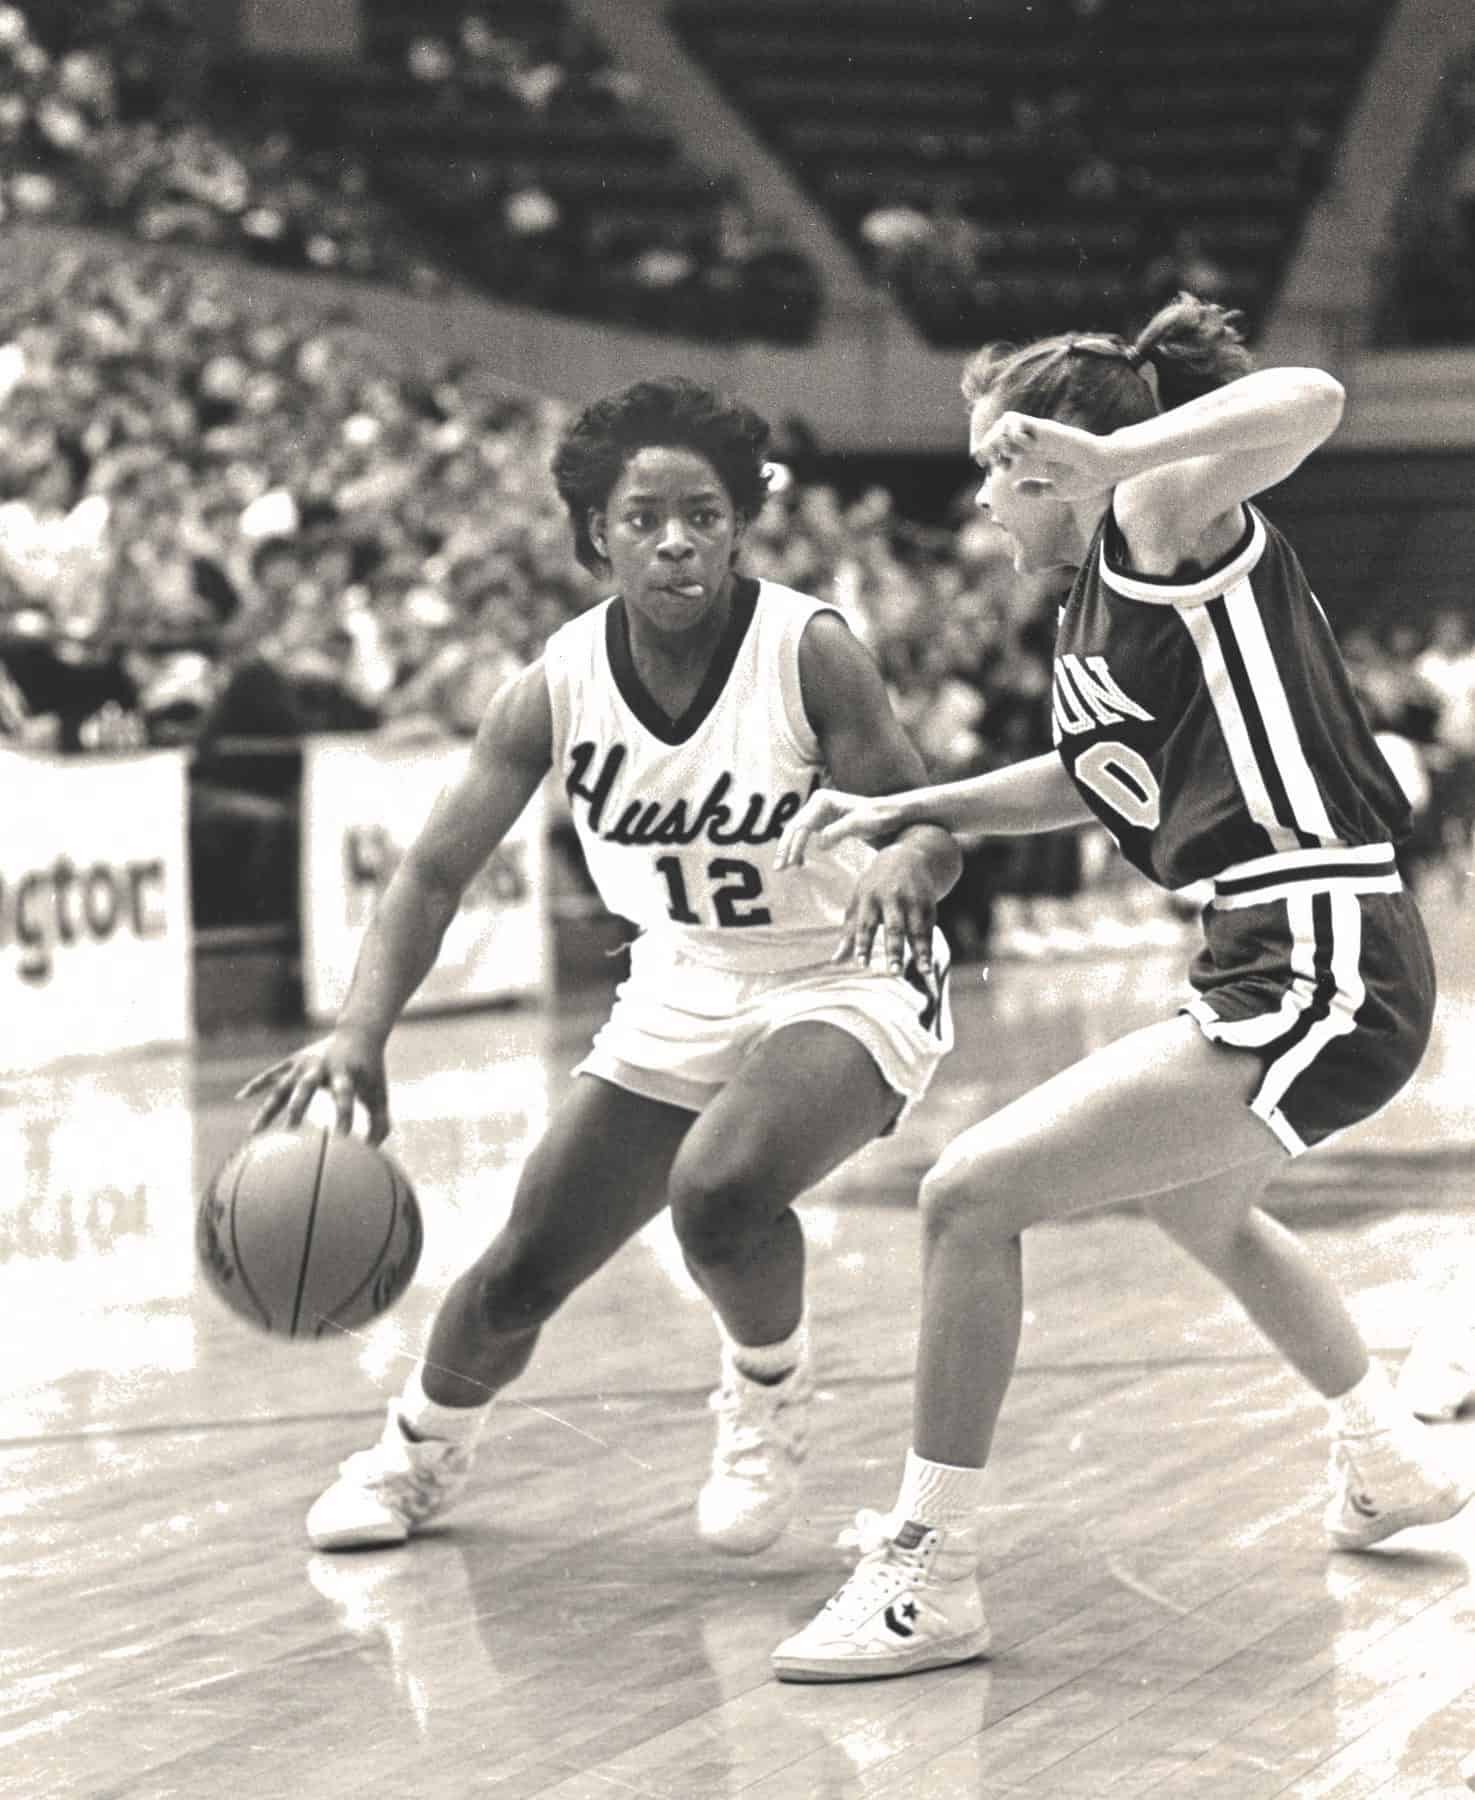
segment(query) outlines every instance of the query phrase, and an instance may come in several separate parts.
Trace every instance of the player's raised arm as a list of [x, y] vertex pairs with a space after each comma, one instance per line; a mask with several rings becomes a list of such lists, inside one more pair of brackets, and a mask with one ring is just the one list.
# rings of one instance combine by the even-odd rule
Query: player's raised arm
[[473, 877], [519, 817], [551, 766], [551, 710], [541, 661], [514, 678], [494, 698], [477, 733], [464, 771], [441, 795], [389, 882], [362, 941], [348, 996], [332, 1034], [262, 1071], [241, 1089], [241, 1096], [266, 1095], [252, 1128], [258, 1130], [275, 1123], [298, 1125], [320, 1087], [333, 1093], [339, 1130], [350, 1130], [356, 1098], [368, 1108], [370, 1141], [380, 1142], [390, 1130], [383, 1049], [398, 1016], [435, 963], [444, 936]]
[[1314, 368], [1275, 368], [1248, 374], [1145, 420], [1100, 435], [1061, 421], [1005, 411], [975, 449], [980, 462], [1014, 474], [1020, 493], [1036, 491], [1066, 502], [1114, 489], [1113, 512], [1131, 548], [1150, 573], [1154, 563], [1166, 564], [1166, 572], [1197, 549], [1202, 534], [1253, 496], [1281, 482], [1334, 431], [1341, 418], [1345, 392], [1332, 376]]

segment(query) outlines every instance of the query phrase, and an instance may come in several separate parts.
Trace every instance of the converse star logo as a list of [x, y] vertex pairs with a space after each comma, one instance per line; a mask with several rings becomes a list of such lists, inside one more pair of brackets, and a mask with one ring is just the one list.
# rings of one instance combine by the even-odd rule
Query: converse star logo
[[892, 1633], [903, 1638], [908, 1638], [914, 1635], [915, 1625], [919, 1615], [915, 1602], [909, 1597], [900, 1603], [887, 1606], [884, 1615], [885, 1623]]

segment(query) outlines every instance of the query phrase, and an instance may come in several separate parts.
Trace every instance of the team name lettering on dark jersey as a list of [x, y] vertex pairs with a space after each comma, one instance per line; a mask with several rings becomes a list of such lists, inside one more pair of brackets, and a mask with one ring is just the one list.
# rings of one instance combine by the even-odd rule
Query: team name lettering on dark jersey
[[580, 799], [588, 803], [587, 826], [607, 842], [631, 845], [693, 843], [702, 839], [717, 845], [757, 845], [776, 841], [803, 804], [805, 796], [790, 789], [774, 799], [762, 793], [751, 793], [739, 818], [728, 800], [734, 778], [730, 771], [721, 772], [691, 813], [685, 795], [667, 803], [637, 797], [626, 802], [607, 829], [602, 829], [603, 816], [628, 749], [618, 742], [607, 749], [598, 776], [591, 782], [589, 777], [598, 746], [586, 740], [571, 747], [565, 787], [571, 806]]
[[1053, 710], [1057, 743], [1062, 735], [1077, 735], [1106, 726], [1119, 724], [1127, 717], [1150, 723], [1155, 715], [1130, 698], [1113, 677], [1103, 656], [1067, 653], [1055, 659]]

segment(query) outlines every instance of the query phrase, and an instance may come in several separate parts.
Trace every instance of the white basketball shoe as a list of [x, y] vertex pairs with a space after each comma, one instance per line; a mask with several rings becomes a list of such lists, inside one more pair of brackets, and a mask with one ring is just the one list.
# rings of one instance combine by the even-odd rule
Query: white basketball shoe
[[861, 1550], [860, 1561], [847, 1582], [808, 1625], [779, 1645], [771, 1657], [779, 1681], [833, 1682], [898, 1676], [971, 1660], [986, 1654], [990, 1641], [978, 1577], [979, 1529], [977, 1525], [936, 1528], [865, 1510], [841, 1541]]
[[406, 1434], [396, 1400], [389, 1401], [385, 1430], [372, 1448], [353, 1454], [341, 1464], [338, 1478], [311, 1507], [305, 1520], [308, 1539], [319, 1551], [398, 1545], [452, 1503], [464, 1486], [471, 1469], [474, 1448], [464, 1443], [432, 1438], [415, 1439]]
[[1429, 1422], [1451, 1421], [1465, 1408], [1475, 1403], [1475, 1327], [1432, 1325], [1417, 1337], [1400, 1369], [1395, 1388], [1400, 1400], [1419, 1418]]
[[730, 1555], [752, 1555], [768, 1547], [784, 1532], [792, 1517], [807, 1451], [809, 1412], [814, 1387], [806, 1348], [794, 1370], [771, 1385], [752, 1379], [736, 1367], [731, 1346], [724, 1341], [721, 1385], [708, 1400], [718, 1422], [711, 1471], [697, 1499], [697, 1532], [708, 1545]]
[[1407, 1528], [1444, 1522], [1461, 1511], [1475, 1492], [1475, 1472], [1454, 1469], [1430, 1444], [1427, 1427], [1412, 1423], [1359, 1436], [1340, 1436], [1333, 1441], [1330, 1470], [1334, 1491], [1325, 1516], [1326, 1532], [1335, 1549], [1364, 1550]]

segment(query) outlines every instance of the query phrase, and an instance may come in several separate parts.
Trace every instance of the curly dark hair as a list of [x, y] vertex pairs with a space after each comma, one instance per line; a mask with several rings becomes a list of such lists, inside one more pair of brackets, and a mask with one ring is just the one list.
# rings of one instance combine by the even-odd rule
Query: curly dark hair
[[694, 450], [713, 465], [740, 519], [752, 519], [767, 497], [766, 460], [771, 430], [766, 421], [745, 405], [695, 381], [678, 377], [643, 381], [590, 404], [572, 422], [557, 447], [551, 466], [556, 488], [569, 514], [578, 562], [595, 573], [607, 566], [589, 536], [589, 514], [603, 510], [632, 455], [644, 448], [659, 446]]

